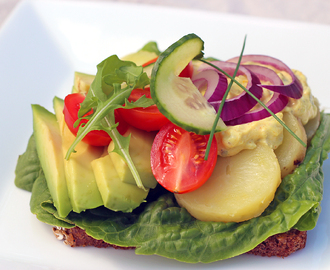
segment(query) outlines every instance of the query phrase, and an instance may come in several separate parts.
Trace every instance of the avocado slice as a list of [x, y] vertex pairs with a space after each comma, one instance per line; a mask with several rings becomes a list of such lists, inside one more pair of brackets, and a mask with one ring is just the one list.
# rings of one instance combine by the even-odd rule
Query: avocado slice
[[69, 197], [66, 182], [62, 149], [62, 141], [59, 127], [55, 115], [39, 105], [32, 105], [33, 119], [33, 128], [37, 151], [41, 166], [45, 175], [48, 187], [56, 208], [60, 217], [66, 217], [72, 209], [72, 206]]
[[114, 211], [130, 212], [137, 207], [144, 201], [148, 194], [149, 189], [146, 191], [137, 187], [136, 185], [133, 185], [122, 182], [118, 175], [114, 165], [109, 155], [105, 154], [104, 156], [98, 159], [92, 161], [92, 166], [94, 173], [103, 201], [104, 206]]
[[[152, 132], [148, 132], [134, 128], [135, 127], [130, 127], [124, 136], [131, 134], [129, 149], [130, 156], [141, 178], [144, 187], [149, 188], [156, 188], [157, 182], [152, 172], [150, 160], [150, 154], [155, 135], [156, 134]], [[109, 155], [114, 165], [117, 172], [119, 178], [125, 183], [136, 185], [135, 180], [130, 170], [125, 161], [121, 156], [116, 153], [111, 151], [114, 149], [114, 143], [110, 142], [108, 149]]]
[[137, 66], [142, 65], [147, 62], [157, 57], [158, 55], [154, 52], [147, 51], [143, 50], [140, 50], [136, 52], [125, 56], [120, 59], [124, 61], [129, 61], [134, 62]]
[[[153, 59], [154, 59], [159, 56], [154, 52], [147, 51], [143, 50], [139, 50], [139, 51], [125, 56], [121, 58], [121, 60], [134, 62], [137, 66], [142, 65]], [[146, 72], [149, 78], [151, 75], [153, 66], [155, 65], [153, 64], [144, 67], [144, 72]]]
[[72, 144], [75, 138], [65, 123], [63, 112], [64, 102], [61, 98], [55, 97], [53, 101], [56, 116], [60, 129], [60, 133], [62, 137], [62, 157], [64, 164], [66, 178], [69, 196], [73, 207], [73, 211], [79, 213], [87, 209], [92, 209], [102, 205], [104, 205], [99, 191], [96, 182], [92, 168], [91, 163], [93, 160], [99, 158], [102, 154], [105, 148], [92, 146], [82, 142], [79, 143], [76, 148], [76, 153], [72, 153], [69, 160], [64, 159], [65, 155]]
[[74, 93], [80, 93], [87, 94], [88, 90], [89, 90], [90, 86], [93, 81], [95, 77], [95, 75], [92, 75], [84, 73], [79, 72], [75, 72], [74, 75], [74, 85], [72, 91]]

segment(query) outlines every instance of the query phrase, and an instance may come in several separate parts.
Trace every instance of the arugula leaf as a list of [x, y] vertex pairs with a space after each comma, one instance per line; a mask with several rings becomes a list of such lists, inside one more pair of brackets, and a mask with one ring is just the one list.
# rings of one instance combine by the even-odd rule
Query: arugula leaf
[[[118, 108], [123, 108], [124, 103], [128, 104], [130, 108], [135, 106], [139, 106], [143, 103], [144, 107], [152, 105], [152, 102], [146, 102], [145, 98], [138, 100], [136, 105], [127, 101], [133, 89], [138, 88], [143, 88], [150, 83], [147, 74], [143, 72], [143, 68], [130, 61], [121, 61], [116, 55], [112, 55], [100, 63], [97, 67], [97, 73], [94, 80], [91, 85], [88, 93], [78, 113], [78, 122], [82, 119], [88, 119], [87, 123], [80, 126], [75, 140], [69, 149], [66, 155], [66, 159], [69, 159], [71, 153], [75, 151], [74, 148], [85, 136], [89, 132], [93, 130], [102, 130], [106, 131], [114, 142], [115, 146], [113, 151], [117, 153], [125, 160], [133, 175], [138, 187], [145, 189], [136, 168], [129, 155], [129, 146], [130, 136], [126, 137], [122, 136], [116, 129], [118, 124], [115, 121], [114, 110]], [[92, 114], [85, 116], [89, 111]]]
[[125, 102], [125, 106], [122, 108], [126, 109], [129, 109], [141, 107], [145, 108], [151, 106], [155, 104], [153, 100], [149, 98], [148, 99], [145, 95], [143, 96], [134, 102], [129, 102], [127, 99]]

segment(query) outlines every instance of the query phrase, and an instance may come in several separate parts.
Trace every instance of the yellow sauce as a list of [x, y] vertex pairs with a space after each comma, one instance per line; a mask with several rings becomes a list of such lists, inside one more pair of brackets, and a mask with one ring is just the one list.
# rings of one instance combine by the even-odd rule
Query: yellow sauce
[[[273, 149], [277, 149], [282, 142], [283, 138], [283, 127], [274, 117], [269, 117], [261, 120], [235, 126], [228, 126], [226, 130], [215, 135], [218, 143], [218, 155], [225, 157], [235, 155], [245, 149], [252, 149], [256, 148], [257, 144], [265, 144], [269, 146]], [[316, 98], [312, 96], [311, 91], [307, 83], [306, 78], [300, 71], [292, 70], [302, 84], [303, 88], [303, 94], [302, 98], [298, 99], [289, 98], [289, 103], [283, 111], [290, 111], [305, 125], [308, 121], [316, 116], [318, 112], [318, 102]], [[280, 72], [275, 70], [282, 80], [285, 85], [291, 83], [291, 77], [285, 72]], [[264, 95], [262, 98], [263, 102], [270, 98], [271, 94], [268, 90], [264, 89]], [[239, 94], [240, 90], [233, 86], [233, 96]], [[282, 120], [283, 114], [278, 112], [277, 116]], [[244, 82], [244, 78], [239, 78], [240, 82]]]

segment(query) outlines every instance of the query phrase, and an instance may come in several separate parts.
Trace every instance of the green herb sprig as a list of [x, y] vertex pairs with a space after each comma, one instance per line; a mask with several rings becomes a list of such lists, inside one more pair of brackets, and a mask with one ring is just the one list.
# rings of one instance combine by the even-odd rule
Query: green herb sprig
[[[128, 109], [138, 107], [147, 107], [155, 104], [152, 100], [143, 96], [135, 102], [128, 102], [128, 98], [134, 88], [143, 88], [150, 83], [147, 74], [143, 72], [143, 68], [130, 61], [122, 61], [115, 54], [101, 62], [97, 67], [97, 72], [94, 80], [91, 85], [87, 95], [78, 113], [79, 118], [75, 124], [78, 125], [81, 119], [88, 119], [87, 123], [80, 126], [75, 140], [69, 148], [65, 158], [69, 159], [71, 153], [75, 152], [75, 147], [85, 136], [89, 132], [93, 130], [103, 130], [107, 132], [113, 141], [115, 146], [113, 150], [123, 158], [127, 164], [135, 180], [138, 187], [145, 190], [138, 172], [129, 154], [129, 146], [130, 136], [125, 137], [120, 134], [116, 128], [118, 124], [115, 121], [115, 117], [114, 110], [120, 108]], [[92, 113], [86, 116], [90, 111]]]
[[[213, 124], [208, 142], [204, 159], [207, 160], [211, 146], [212, 141], [215, 131], [215, 129], [220, 118], [221, 113], [226, 99], [235, 80], [236, 75], [239, 69], [240, 64], [243, 53], [245, 48], [246, 40], [246, 36], [245, 36], [243, 45], [240, 56], [233, 75], [234, 76], [230, 77], [230, 82], [222, 99], [217, 113], [216, 118]], [[212, 64], [211, 63], [205, 60], [201, 59], [198, 59], [201, 61], [208, 64]]]

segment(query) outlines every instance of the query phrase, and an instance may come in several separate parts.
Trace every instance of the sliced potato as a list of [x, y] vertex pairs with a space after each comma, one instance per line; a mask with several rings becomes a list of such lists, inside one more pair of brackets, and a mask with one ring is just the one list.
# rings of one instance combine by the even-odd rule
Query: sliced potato
[[259, 216], [266, 208], [273, 199], [277, 188], [281, 181], [280, 169], [278, 161], [272, 149], [269, 146], [261, 144], [252, 150], [244, 150], [235, 156], [227, 157], [218, 157], [216, 166], [211, 176], [203, 186], [196, 190], [188, 193], [180, 194], [175, 194], [176, 199], [180, 206], [186, 208], [191, 215], [200, 220], [205, 221], [239, 222]]
[[308, 121], [304, 127], [307, 137], [308, 144], [314, 135], [319, 126], [320, 120], [320, 112], [318, 109], [316, 116]]
[[[302, 162], [305, 156], [306, 152], [306, 148], [299, 142], [284, 128], [283, 135], [283, 141], [281, 145], [274, 151], [278, 159], [280, 165], [281, 171], [281, 177], [283, 178], [287, 175], [293, 172], [296, 167]], [[305, 130], [300, 120], [299, 120], [290, 112], [285, 112], [283, 115], [283, 120], [288, 127], [304, 142], [307, 143], [307, 138]]]

